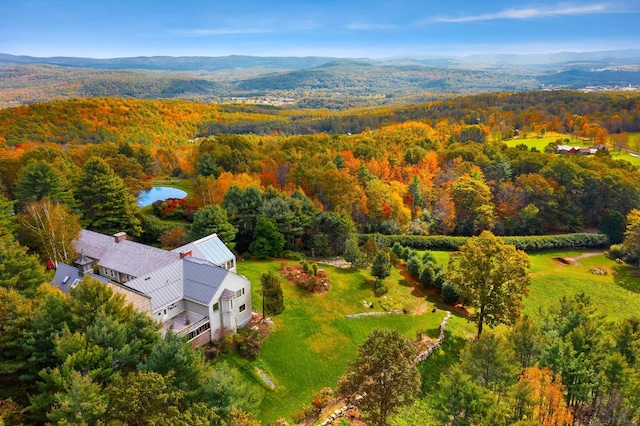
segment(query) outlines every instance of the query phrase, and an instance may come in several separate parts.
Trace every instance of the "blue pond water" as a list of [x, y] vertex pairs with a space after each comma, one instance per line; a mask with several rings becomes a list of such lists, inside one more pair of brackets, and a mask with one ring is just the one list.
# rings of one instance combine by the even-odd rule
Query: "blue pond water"
[[184, 198], [187, 194], [186, 192], [176, 188], [160, 186], [155, 186], [151, 190], [143, 192], [139, 195], [137, 199], [137, 203], [139, 207], [144, 207], [149, 205], [158, 200], [164, 200], [168, 198]]

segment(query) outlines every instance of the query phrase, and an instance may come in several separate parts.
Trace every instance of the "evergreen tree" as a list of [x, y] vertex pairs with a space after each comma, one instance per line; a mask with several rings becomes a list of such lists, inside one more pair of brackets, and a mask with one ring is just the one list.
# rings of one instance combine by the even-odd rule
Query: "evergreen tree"
[[16, 191], [18, 200], [21, 204], [30, 201], [39, 201], [46, 197], [54, 201], [70, 203], [72, 199], [65, 177], [59, 172], [49, 160], [31, 160], [21, 170], [16, 183]]
[[346, 243], [346, 247], [345, 251], [344, 256], [345, 261], [350, 262], [352, 268], [356, 268], [362, 265], [364, 262], [363, 256], [361, 252], [356, 239], [350, 238]]
[[212, 234], [216, 233], [221, 240], [232, 250], [235, 246], [235, 237], [238, 230], [230, 223], [226, 212], [222, 207], [211, 205], [197, 210], [194, 215], [191, 227], [186, 237], [190, 241], [194, 241]]
[[262, 273], [261, 279], [263, 302], [263, 315], [277, 315], [283, 312], [284, 308], [282, 287], [281, 289], [279, 276], [275, 273], [271, 272]]
[[201, 399], [207, 406], [211, 408], [223, 419], [229, 419], [234, 408], [239, 409], [245, 412], [257, 412], [262, 401], [264, 391], [257, 385], [252, 382], [247, 380], [239, 370], [230, 366], [225, 362], [217, 364], [208, 371], [202, 382], [201, 391]]
[[265, 216], [260, 216], [256, 225], [254, 233], [254, 239], [249, 248], [252, 254], [259, 258], [263, 259], [269, 257], [277, 257], [281, 252], [285, 243], [284, 236], [279, 232], [276, 224], [270, 219]]
[[122, 179], [116, 175], [104, 160], [93, 156], [85, 164], [76, 193], [76, 197], [80, 203], [82, 212], [82, 224], [89, 229], [106, 234], [113, 234], [123, 231], [132, 236], [136, 237], [140, 235], [142, 231], [140, 220], [137, 213], [138, 209], [135, 198], [128, 191]]
[[391, 271], [391, 266], [388, 255], [385, 251], [381, 250], [376, 254], [374, 261], [371, 266], [371, 274], [379, 281], [383, 280], [389, 276]]
[[[39, 285], [43, 284], [46, 280], [43, 267], [35, 255], [28, 255], [26, 247], [21, 246], [10, 231], [13, 226], [13, 219], [4, 221], [4, 229], [0, 228], [0, 287], [13, 288], [22, 293], [27, 294], [31, 294]], [[2, 202], [0, 202], [0, 207], [2, 206]]]

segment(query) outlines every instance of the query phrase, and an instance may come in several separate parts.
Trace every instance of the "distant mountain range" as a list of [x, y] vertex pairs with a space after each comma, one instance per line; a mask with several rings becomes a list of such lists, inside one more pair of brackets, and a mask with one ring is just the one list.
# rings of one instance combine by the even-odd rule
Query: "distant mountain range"
[[406, 102], [452, 94], [465, 94], [492, 91], [516, 91], [549, 88], [583, 89], [587, 86], [628, 87], [640, 86], [640, 49], [615, 51], [522, 55], [477, 55], [464, 57], [442, 56], [371, 59], [364, 58], [348, 59], [325, 57], [264, 57], [242, 56], [208, 57], [144, 57], [101, 59], [66, 57], [41, 58], [0, 54], [0, 107], [5, 107], [64, 98], [105, 96], [143, 98], [178, 98], [214, 102], [248, 102], [277, 103], [283, 99], [300, 107], [322, 107], [337, 108], [386, 103]]

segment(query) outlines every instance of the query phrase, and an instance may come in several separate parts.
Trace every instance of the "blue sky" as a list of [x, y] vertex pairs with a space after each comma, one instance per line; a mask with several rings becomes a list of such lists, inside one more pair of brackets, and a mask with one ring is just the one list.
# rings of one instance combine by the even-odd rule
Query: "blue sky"
[[565, 51], [577, 52], [619, 49], [640, 48], [640, 0], [609, 2], [585, 0], [581, 2], [476, 0], [472, 1], [338, 0], [318, 1], [260, 0], [1, 0], [0, 5], [0, 52], [36, 56], [77, 56], [98, 58], [165, 55], [176, 56], [220, 56], [233, 54], [263, 56], [321, 56], [378, 58], [400, 56], [445, 55], [462, 56], [479, 53], [549, 53]]

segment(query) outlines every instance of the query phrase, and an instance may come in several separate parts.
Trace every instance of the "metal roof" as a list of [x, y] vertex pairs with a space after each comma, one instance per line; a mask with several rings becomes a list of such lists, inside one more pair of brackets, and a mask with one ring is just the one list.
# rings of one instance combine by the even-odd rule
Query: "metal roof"
[[124, 239], [117, 243], [114, 236], [109, 236], [86, 230], [81, 230], [78, 239], [73, 242], [77, 252], [83, 256], [87, 256], [98, 260], [98, 265], [135, 277], [139, 277], [145, 274], [165, 266], [179, 259], [179, 254]]
[[193, 258], [189, 257], [183, 259], [184, 277], [184, 297], [191, 300], [207, 305], [209, 305], [218, 291], [229, 272], [227, 270], [214, 265], [208, 262]]
[[183, 298], [183, 262], [179, 260], [135, 279], [122, 284], [146, 295], [151, 298], [151, 310], [154, 311], [179, 300]]
[[177, 248], [171, 251], [178, 253], [182, 253], [192, 251], [192, 256], [197, 258], [204, 259], [216, 265], [223, 267], [227, 261], [235, 258], [234, 255], [215, 233]]
[[[67, 264], [59, 263], [53, 278], [52, 284], [58, 287], [63, 293], [68, 294], [69, 290], [77, 285], [77, 283], [83, 279], [83, 277], [79, 272], [78, 268]], [[85, 275], [98, 280], [104, 283], [111, 281], [108, 278], [93, 274], [93, 272]]]

